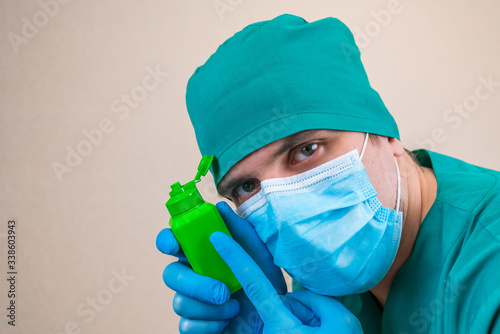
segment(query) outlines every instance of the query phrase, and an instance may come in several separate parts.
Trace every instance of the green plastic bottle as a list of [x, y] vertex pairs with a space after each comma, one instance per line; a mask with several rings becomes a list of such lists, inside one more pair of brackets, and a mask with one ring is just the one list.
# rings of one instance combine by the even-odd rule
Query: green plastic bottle
[[166, 202], [166, 206], [171, 216], [169, 223], [171, 229], [179, 243], [185, 255], [193, 269], [196, 273], [214, 278], [226, 284], [232, 294], [242, 288], [229, 267], [220, 256], [215, 249], [209, 239], [210, 235], [217, 231], [223, 232], [231, 236], [226, 226], [215, 205], [205, 202], [196, 187], [196, 183], [200, 182], [201, 176], [205, 176], [208, 171], [213, 160], [213, 156], [203, 156], [201, 161], [198, 167], [198, 171], [194, 179], [183, 186], [178, 182], [171, 185], [170, 199]]

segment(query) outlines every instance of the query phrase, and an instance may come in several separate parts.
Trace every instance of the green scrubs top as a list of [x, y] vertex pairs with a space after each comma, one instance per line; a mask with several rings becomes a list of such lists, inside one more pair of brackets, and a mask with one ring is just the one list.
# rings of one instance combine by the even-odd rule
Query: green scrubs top
[[339, 297], [340, 301], [357, 316], [361, 323], [365, 334], [378, 333], [388, 334], [431, 333], [444, 333], [448, 334], [471, 333], [475, 334], [500, 333], [500, 172], [472, 165], [454, 158], [426, 150], [414, 150], [422, 166], [433, 168], [437, 181], [437, 196], [435, 201], [421, 224], [412, 253], [409, 258], [399, 271], [391, 287], [384, 310], [370, 293]]

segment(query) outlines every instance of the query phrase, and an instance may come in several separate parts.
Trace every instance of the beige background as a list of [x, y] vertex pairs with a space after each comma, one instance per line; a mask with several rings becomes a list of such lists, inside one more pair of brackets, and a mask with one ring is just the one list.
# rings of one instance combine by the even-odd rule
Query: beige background
[[[154, 245], [157, 233], [168, 224], [168, 214], [164, 206], [171, 182], [191, 180], [200, 157], [184, 102], [185, 87], [189, 77], [223, 41], [250, 23], [269, 19], [286, 12], [302, 16], [310, 21], [330, 16], [339, 17], [356, 33], [369, 78], [397, 120], [404, 145], [412, 149], [422, 146], [490, 168], [500, 169], [500, 158], [498, 154], [500, 87], [493, 88], [488, 97], [473, 105], [476, 87], [481, 84], [479, 77], [500, 82], [500, 26], [498, 1], [490, 0], [477, 1], [449, 0], [353, 1], [229, 0], [67, 1], [56, 8], [53, 0], [31, 1], [1, 0], [0, 5], [0, 306], [0, 333], [176, 333], [178, 320], [171, 307], [173, 293], [162, 282], [162, 270], [173, 259], [159, 253]], [[6, 237], [8, 219], [17, 221], [17, 327], [7, 326]], [[67, 148], [74, 149], [86, 138], [82, 131], [98, 128], [103, 121], [111, 128], [71, 172], [64, 172], [59, 181], [52, 166], [55, 161], [66, 165]], [[148, 92], [128, 115], [116, 109], [115, 100], [132, 93]], [[452, 122], [443, 118], [454, 104], [471, 103], [469, 116]], [[166, 73], [156, 88], [146, 91], [141, 88], [149, 67]], [[14, 46], [10, 40], [14, 34], [23, 37], [22, 26], [35, 23], [39, 25], [22, 44]], [[218, 202], [210, 176], [202, 184], [201, 189], [207, 200]], [[390, 8], [394, 13], [382, 24], [377, 22], [377, 13]], [[114, 273], [123, 271], [129, 276], [123, 285], [114, 279]], [[44, 2], [52, 16], [41, 13]], [[93, 298], [100, 311], [90, 311]], [[369, 40], [357, 33], [369, 31]], [[224, 13], [214, 8], [226, 4]]]

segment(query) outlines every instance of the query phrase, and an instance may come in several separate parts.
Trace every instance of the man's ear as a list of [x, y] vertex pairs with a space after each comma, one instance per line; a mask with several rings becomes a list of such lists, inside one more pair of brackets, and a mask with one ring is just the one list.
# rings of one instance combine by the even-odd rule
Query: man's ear
[[397, 139], [392, 137], [388, 137], [388, 142], [391, 150], [395, 157], [400, 157], [404, 155], [405, 151], [404, 147], [400, 140]]

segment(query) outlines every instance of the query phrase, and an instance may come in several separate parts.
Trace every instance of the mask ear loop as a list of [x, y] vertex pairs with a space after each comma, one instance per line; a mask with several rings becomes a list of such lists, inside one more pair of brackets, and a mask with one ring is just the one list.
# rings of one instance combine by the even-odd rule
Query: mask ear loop
[[[397, 199], [396, 212], [399, 212], [400, 202], [401, 189], [400, 178], [400, 174], [398, 165], [396, 157], [394, 157], [396, 166], [397, 178]], [[368, 141], [369, 133], [366, 133], [364, 142], [360, 156], [360, 161], [361, 161], [365, 151], [366, 146]]]
[[361, 152], [360, 157], [360, 161], [361, 161], [364, 154], [368, 139], [369, 133], [366, 133], [366, 134], [363, 146]]
[[397, 194], [398, 192], [397, 199], [396, 212], [399, 212], [400, 202], [401, 185], [400, 184], [400, 174], [398, 165], [396, 157], [394, 157], [396, 165], [397, 176], [398, 180], [397, 181]]

